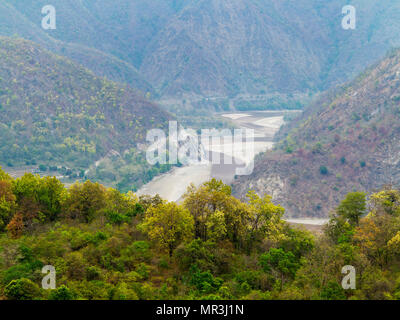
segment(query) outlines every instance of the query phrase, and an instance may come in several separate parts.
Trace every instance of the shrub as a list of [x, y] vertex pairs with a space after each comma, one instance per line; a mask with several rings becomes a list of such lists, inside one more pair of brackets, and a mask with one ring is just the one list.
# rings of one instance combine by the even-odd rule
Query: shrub
[[346, 298], [346, 294], [345, 296], [344, 289], [335, 281], [330, 281], [327, 286], [325, 286], [322, 290], [320, 295], [322, 300], [345, 300]]
[[210, 272], [211, 271], [201, 272], [201, 270], [196, 266], [198, 265], [193, 265], [191, 268], [189, 273], [190, 277], [190, 284], [196, 287], [201, 293], [210, 294], [210, 293], [214, 293], [219, 290], [223, 282], [222, 278], [217, 278], [213, 276]]
[[7, 298], [11, 300], [32, 300], [40, 298], [41, 294], [39, 286], [30, 280], [25, 278], [13, 280], [5, 287], [4, 293]]
[[325, 166], [320, 166], [320, 173], [323, 175], [327, 175], [329, 172], [328, 168]]
[[74, 295], [70, 289], [64, 285], [63, 285], [58, 288], [50, 292], [49, 299], [52, 300], [72, 300], [74, 299]]

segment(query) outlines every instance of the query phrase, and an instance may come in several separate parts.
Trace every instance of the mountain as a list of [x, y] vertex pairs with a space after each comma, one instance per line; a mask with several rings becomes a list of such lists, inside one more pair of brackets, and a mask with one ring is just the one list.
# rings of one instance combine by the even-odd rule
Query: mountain
[[[2, 15], [6, 22], [0, 22], [0, 34], [11, 36], [14, 32], [34, 41], [48, 42], [49, 37], [61, 41], [65, 52], [55, 52], [65, 55], [103, 75], [117, 81], [126, 81], [137, 87], [140, 78], [154, 86], [163, 99], [196, 100], [206, 97], [233, 97], [240, 95], [246, 100], [268, 107], [271, 103], [271, 97], [282, 97], [281, 102], [298, 93], [311, 94], [331, 87], [353, 78], [367, 66], [380, 60], [392, 48], [400, 45], [400, 3], [396, 0], [388, 0], [383, 4], [373, 0], [354, 0], [349, 3], [356, 8], [356, 30], [343, 30], [342, 25], [342, 8], [349, 4], [348, 0], [327, 1], [313, 0], [294, 1], [290, 0], [233, 0], [229, 1], [217, 0], [157, 0], [153, 1], [139, 0], [55, 0], [51, 3], [57, 10], [57, 30], [41, 30], [41, 8], [49, 3], [44, 0], [5, 0], [2, 5], [0, 12], [6, 7], [14, 13]], [[17, 23], [14, 29], [9, 27], [10, 20]], [[135, 78], [131, 80], [129, 74], [135, 74]], [[100, 56], [104, 64], [98, 64]]]
[[96, 76], [85, 68], [63, 57], [55, 55], [30, 41], [0, 37], [0, 163], [17, 166], [36, 163], [53, 167], [67, 166], [77, 172], [88, 169], [94, 163], [110, 154], [119, 154], [126, 160], [136, 164], [136, 171], [140, 171], [140, 162], [131, 158], [131, 153], [137, 157], [138, 145], [144, 142], [147, 130], [166, 127], [170, 115], [142, 97], [137, 91], [126, 85], [122, 85]]
[[350, 2], [357, 10], [357, 30], [344, 30], [341, 25], [342, 17], [342, 9], [349, 1], [327, 1], [323, 2], [315, 0], [296, 1], [284, 0], [233, 1], [201, 0], [187, 6], [161, 31], [151, 45], [152, 49], [140, 69], [153, 85], [164, 94], [172, 96], [177, 94], [190, 93], [210, 95], [233, 95], [244, 92], [254, 94], [273, 93], [277, 92], [282, 94], [323, 90], [353, 77], [367, 66], [383, 57], [390, 48], [400, 45], [400, 3], [396, 1], [388, 1], [384, 5], [371, 0]]
[[187, 92], [202, 95], [234, 95], [241, 92], [247, 92], [258, 94], [276, 92], [289, 93], [297, 90], [304, 91], [316, 86], [315, 75], [321, 72], [320, 62], [323, 56], [323, 47], [310, 48], [309, 41], [313, 42], [326, 43], [328, 34], [321, 32], [313, 33], [300, 21], [293, 21], [293, 13], [297, 10], [314, 26], [318, 25], [319, 18], [312, 20], [313, 11], [309, 4], [296, 5], [292, 3], [290, 12], [285, 12], [288, 6], [276, 1], [248, 1], [236, 0], [230, 1], [206, 0], [194, 2], [183, 9], [158, 35], [151, 45], [150, 53], [145, 59], [140, 69], [161, 93], [170, 96], [178, 95]]
[[291, 216], [326, 217], [330, 211], [346, 193], [354, 190], [365, 191], [373, 191], [387, 184], [400, 184], [400, 50], [391, 52], [384, 60], [370, 68], [349, 84], [324, 94], [297, 119], [282, 130], [280, 134], [283, 138], [278, 144], [276, 149], [263, 155], [257, 162], [253, 174], [235, 181], [235, 193], [243, 198], [246, 189], [253, 189], [260, 194], [267, 193], [273, 194], [274, 199], [286, 207]]
[[[138, 68], [146, 52], [146, 47], [151, 40], [181, 8], [191, 1], [181, 0], [166, 1], [162, 0], [147, 1], [143, 0], [72, 0], [68, 1], [54, 0], [50, 4], [56, 8], [57, 18], [57, 29], [46, 31], [54, 38], [64, 42], [78, 44], [93, 48], [119, 58]], [[41, 27], [41, 9], [49, 3], [45, 0], [32, 1], [28, 0], [6, 0], [6, 2], [35, 25]]]
[[[156, 93], [152, 87], [144, 78], [133, 65], [116, 57], [109, 53], [89, 46], [87, 42], [83, 41], [80, 43], [72, 41], [71, 42], [58, 40], [54, 37], [53, 30], [44, 31], [41, 27], [41, 9], [46, 3], [33, 2], [19, 1], [12, 4], [4, 1], [0, 3], [0, 35], [18, 38], [22, 38], [33, 41], [56, 54], [65, 56], [93, 71], [96, 75], [108, 78], [115, 81], [123, 83], [127, 83], [144, 92]], [[20, 11], [15, 8], [25, 9]], [[58, 24], [61, 17], [58, 16]], [[83, 35], [86, 32], [79, 32]]]

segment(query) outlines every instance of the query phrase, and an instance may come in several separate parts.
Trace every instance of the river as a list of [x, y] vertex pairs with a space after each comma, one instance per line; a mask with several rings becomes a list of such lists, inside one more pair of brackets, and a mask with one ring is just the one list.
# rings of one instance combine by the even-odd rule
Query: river
[[[225, 183], [229, 184], [234, 180], [236, 168], [248, 163], [253, 160], [254, 156], [260, 152], [264, 152], [273, 147], [273, 138], [275, 134], [284, 123], [284, 115], [289, 112], [299, 112], [297, 111], [255, 111], [251, 112], [224, 113], [217, 115], [223, 118], [231, 120], [239, 129], [254, 129], [254, 153], [243, 150], [243, 157], [239, 159], [235, 158], [231, 164], [215, 164], [209, 163], [205, 164], [191, 165], [183, 167], [177, 167], [166, 173], [157, 177], [139, 189], [138, 194], [141, 195], [146, 194], [154, 196], [158, 194], [163, 198], [169, 201], [178, 201], [185, 192], [188, 186], [192, 183], [197, 186], [213, 178], [220, 179]], [[228, 150], [235, 150], [235, 145], [230, 141], [221, 141], [221, 143], [210, 144], [209, 151], [213, 154], [212, 158], [219, 154], [223, 160], [226, 153], [230, 158], [234, 155]]]
[[[234, 158], [231, 164], [214, 164], [210, 163], [197, 165], [190, 165], [183, 167], [177, 167], [166, 173], [155, 178], [141, 188], [137, 193], [139, 195], [147, 194], [153, 196], [158, 194], [163, 198], [169, 201], [179, 202], [186, 191], [188, 186], [192, 183], [197, 186], [213, 178], [219, 179], [228, 184], [232, 183], [235, 177], [235, 172], [237, 168], [249, 163], [258, 154], [272, 148], [274, 144], [273, 140], [274, 136], [284, 123], [284, 118], [285, 114], [300, 111], [281, 110], [283, 111], [258, 111], [227, 113], [217, 115], [230, 120], [240, 129], [254, 129], [254, 152], [247, 152], [244, 149], [243, 155], [240, 159]], [[233, 143], [230, 141], [221, 143], [215, 143], [210, 145], [210, 150], [211, 157], [218, 155], [224, 160], [224, 152], [231, 150], [235, 150], [235, 146], [226, 146]], [[321, 226], [327, 222], [327, 219], [308, 219], [307, 217], [298, 219], [288, 219], [287, 221], [292, 223]], [[230, 152], [229, 157], [232, 157], [234, 152]]]

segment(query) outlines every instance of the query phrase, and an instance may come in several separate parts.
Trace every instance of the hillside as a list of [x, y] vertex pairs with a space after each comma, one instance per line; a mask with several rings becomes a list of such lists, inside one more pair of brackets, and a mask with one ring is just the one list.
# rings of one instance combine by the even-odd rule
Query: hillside
[[[22, 38], [33, 41], [54, 53], [65, 56], [93, 71], [96, 75], [108, 78], [115, 81], [129, 84], [145, 93], [147, 92], [154, 93], [154, 89], [139, 73], [135, 67], [127, 62], [120, 59], [107, 52], [88, 46], [90, 43], [83, 41], [79, 43], [75, 41], [67, 41], [57, 40], [54, 36], [53, 30], [47, 31], [43, 30], [40, 25], [41, 19], [40, 13], [44, 3], [41, 7], [39, 1], [35, 2], [30, 1], [29, 5], [24, 1], [19, 1], [12, 4], [5, 2], [0, 2], [0, 35], [11, 37]], [[26, 11], [31, 7], [35, 9], [31, 15], [27, 15]], [[22, 5], [23, 10], [20, 11], [16, 9], [17, 5]]]
[[[57, 29], [49, 32], [51, 36], [66, 43], [74, 43], [97, 49], [119, 58], [138, 68], [145, 54], [148, 43], [183, 6], [190, 2], [186, 0], [176, 0], [172, 1], [158, 0], [151, 1], [141, 0], [72, 0], [68, 1], [54, 0], [51, 4], [57, 9]], [[41, 19], [38, 19], [42, 7], [49, 3], [45, 0], [32, 1], [28, 0], [5, 0], [34, 24], [40, 27]]]
[[391, 1], [383, 5], [373, 0], [358, 0], [350, 2], [357, 10], [357, 27], [354, 31], [343, 30], [341, 26], [341, 14], [343, 6], [348, 4], [347, 0], [321, 2], [317, 0], [296, 1], [284, 0], [233, 1], [201, 0], [188, 5], [163, 29], [152, 43], [150, 52], [140, 69], [153, 85], [165, 95], [172, 96], [178, 94], [232, 95], [245, 92], [254, 94], [275, 93], [283, 94], [324, 90], [334, 85], [352, 78], [370, 64], [382, 58], [391, 47], [400, 45], [400, 2]]
[[[296, 8], [288, 8], [287, 4], [282, 4], [275, 1], [228, 1], [208, 0], [194, 2], [183, 9], [159, 34], [151, 44], [150, 54], [146, 57], [140, 69], [161, 93], [170, 96], [190, 93], [209, 96], [222, 95], [234, 95], [240, 92], [249, 92], [255, 94], [278, 92], [285, 93], [305, 90], [317, 87], [316, 79], [312, 76], [321, 72], [321, 61], [324, 49], [322, 46], [316, 50], [310, 48], [306, 41], [317, 41], [323, 44], [328, 40], [323, 33], [311, 34], [300, 21], [293, 21], [292, 14], [300, 7], [293, 3]], [[308, 4], [300, 10], [304, 19], [311, 18], [313, 9]], [[309, 19], [310, 23], [317, 25], [319, 20], [318, 16], [315, 20]], [[287, 9], [291, 9], [285, 15], [281, 14]]]
[[[214, 179], [197, 187], [190, 187], [181, 204], [166, 201], [158, 197], [138, 197], [131, 192], [125, 194], [92, 182], [76, 183], [67, 189], [58, 179], [29, 174], [17, 179], [11, 179], [0, 169], [0, 300], [224, 300], [400, 300], [400, 290], [398, 285], [400, 256], [400, 190], [383, 190], [370, 196], [368, 203], [365, 194], [349, 193], [337, 209], [335, 215], [319, 236], [297, 227], [293, 227], [282, 220], [286, 209], [273, 203], [269, 196], [261, 197], [249, 192], [249, 203], [242, 202], [232, 196], [230, 187]], [[356, 269], [356, 288], [347, 291], [342, 285], [343, 281], [342, 267], [351, 265]], [[44, 286], [43, 267], [53, 267], [56, 273], [54, 287]], [[371, 213], [364, 217], [359, 217], [365, 213]]]
[[[111, 153], [122, 155], [126, 161], [136, 163], [136, 171], [140, 171], [140, 161], [130, 159], [137, 157], [137, 145], [145, 140], [146, 130], [158, 127], [164, 127], [170, 116], [129, 87], [96, 77], [93, 73], [63, 57], [57, 56], [28, 41], [0, 37], [0, 135], [1, 139], [0, 150], [0, 164], [14, 166], [41, 164], [48, 167], [70, 167], [75, 173], [84, 171], [95, 162]], [[136, 172], [131, 168], [126, 177]]]
[[247, 177], [242, 177], [235, 182], [235, 190], [238, 195], [243, 197], [246, 189], [254, 189], [259, 193], [273, 194], [274, 199], [286, 207], [289, 214], [295, 216], [326, 217], [330, 211], [346, 193], [354, 190], [365, 191], [373, 191], [387, 184], [398, 184], [400, 179], [400, 51], [394, 51], [386, 59], [370, 68], [350, 84], [325, 94], [317, 101], [298, 119], [282, 130], [281, 136], [285, 137], [278, 145], [277, 150], [272, 151], [259, 158], [253, 174]]
[[[341, 23], [343, 6], [350, 4], [347, 0], [330, 1], [304, 0], [299, 2], [288, 0], [257, 0], [253, 1], [237, 0], [228, 1], [212, 0], [187, 1], [103, 0], [99, 1], [57, 0], [51, 1], [57, 10], [57, 29], [44, 32], [40, 27], [42, 7], [48, 3], [44, 0], [6, 0], [0, 9], [0, 15], [6, 6], [12, 13], [2, 15], [5, 21], [0, 23], [0, 34], [11, 36], [16, 33], [29, 39], [47, 42], [49, 37], [62, 41], [65, 50], [57, 53], [65, 55], [103, 75], [118, 81], [127, 81], [135, 87], [144, 86], [139, 80], [143, 76], [164, 98], [195, 100], [204, 96], [221, 97], [234, 97], [239, 94], [247, 96], [241, 104], [247, 101], [266, 107], [284, 102], [294, 94], [306, 94], [324, 90], [354, 77], [367, 66], [378, 61], [393, 47], [400, 46], [400, 2], [387, 0], [384, 5], [374, 0], [355, 0], [350, 2], [357, 10], [357, 30], [342, 30]], [[139, 70], [140, 75], [133, 72], [124, 72], [122, 61], [132, 70]], [[75, 52], [85, 51], [84, 58]], [[10, 23], [17, 23], [14, 28], [10, 28]], [[130, 79], [130, 74], [136, 74], [134, 79]], [[88, 48], [97, 51], [91, 53]], [[106, 54], [100, 58], [100, 52]]]

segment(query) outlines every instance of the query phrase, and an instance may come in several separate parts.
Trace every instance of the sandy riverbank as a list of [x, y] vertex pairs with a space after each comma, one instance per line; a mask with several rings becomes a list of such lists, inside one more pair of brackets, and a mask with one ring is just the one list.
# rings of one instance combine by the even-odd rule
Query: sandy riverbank
[[238, 128], [245, 129], [253, 129], [255, 134], [255, 140], [253, 146], [243, 143], [241, 147], [237, 146], [231, 141], [224, 142], [222, 138], [220, 143], [211, 144], [208, 151], [213, 157], [218, 154], [224, 160], [224, 154], [233, 159], [232, 164], [193, 165], [184, 167], [176, 168], [167, 173], [155, 178], [150, 182], [138, 190], [138, 195], [148, 194], [153, 196], [157, 194], [169, 201], [177, 201], [185, 192], [188, 186], [192, 183], [197, 186], [213, 178], [221, 179], [226, 183], [230, 183], [233, 181], [237, 167], [243, 167], [251, 162], [258, 153], [264, 152], [273, 147], [273, 138], [275, 134], [284, 123], [284, 115], [286, 111], [275, 111], [273, 112], [254, 112], [221, 114], [220, 116], [231, 120]]

